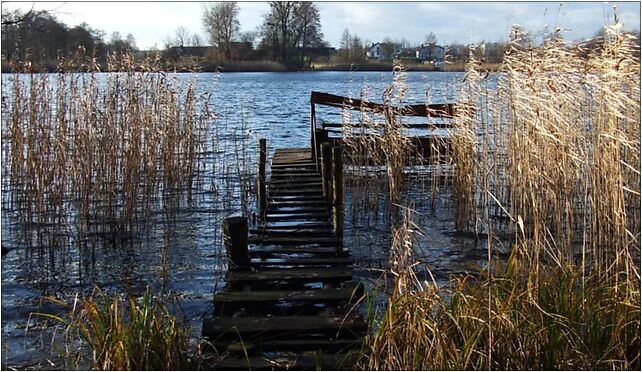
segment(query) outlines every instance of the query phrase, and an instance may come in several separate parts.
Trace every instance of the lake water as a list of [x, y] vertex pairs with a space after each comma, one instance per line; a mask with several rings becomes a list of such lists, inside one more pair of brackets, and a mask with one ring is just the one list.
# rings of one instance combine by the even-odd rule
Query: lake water
[[[119, 240], [97, 235], [90, 252], [77, 249], [71, 244], [50, 258], [38, 241], [29, 238], [10, 204], [5, 171], [2, 176], [2, 246], [10, 250], [2, 259], [2, 367], [61, 368], [43, 363], [51, 354], [51, 328], [39, 318], [29, 316], [33, 312], [61, 312], [61, 307], [41, 303], [42, 296], [48, 295], [70, 301], [76, 293], [89, 294], [96, 284], [108, 293], [141, 293], [148, 285], [175, 303], [175, 312], [189, 320], [195, 335], [200, 334], [202, 316], [211, 310], [212, 293], [222, 286], [225, 261], [221, 248], [220, 225], [223, 218], [241, 209], [233, 189], [225, 204], [211, 186], [194, 189], [194, 199], [181, 205], [171, 218], [161, 211], [153, 212], [133, 237]], [[302, 73], [276, 73], [180, 74], [175, 76], [182, 83], [194, 78], [200, 93], [211, 93], [211, 103], [218, 118], [210, 124], [222, 128], [221, 141], [229, 141], [231, 135], [241, 133], [251, 160], [259, 138], [267, 137], [270, 152], [279, 147], [309, 147], [310, 91], [317, 91], [355, 97], [366, 91], [369, 99], [380, 103], [383, 90], [392, 82], [393, 72], [306, 72]], [[417, 237], [416, 253], [430, 268], [438, 281], [443, 282], [451, 272], [465, 271], [485, 261], [485, 244], [456, 234], [450, 187], [442, 185], [438, 188], [410, 185], [407, 200], [415, 202], [416, 220], [424, 234]], [[357, 276], [373, 284], [385, 269], [389, 253], [389, 223], [383, 214], [351, 214], [351, 187], [347, 187], [345, 246], [350, 247], [357, 261]], [[434, 102], [453, 102], [464, 78], [464, 73], [412, 72], [406, 74], [407, 103]], [[225, 187], [220, 174], [204, 172], [202, 185], [218, 185], [217, 190]], [[338, 110], [320, 110], [319, 120], [340, 121]], [[3, 89], [11, 76], [2, 74]], [[221, 151], [232, 151], [229, 143], [220, 147]], [[430, 189], [431, 198], [424, 197]]]

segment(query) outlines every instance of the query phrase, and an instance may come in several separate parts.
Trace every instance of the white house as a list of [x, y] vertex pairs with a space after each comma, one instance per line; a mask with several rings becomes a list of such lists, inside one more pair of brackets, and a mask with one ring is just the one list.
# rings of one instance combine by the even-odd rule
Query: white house
[[382, 43], [378, 42], [372, 44], [372, 45], [366, 54], [367, 59], [387, 60], [393, 58], [401, 53], [401, 45], [392, 43]]
[[421, 61], [432, 63], [443, 63], [445, 58], [445, 48], [441, 46], [432, 44], [428, 45], [421, 44], [421, 45], [416, 51], [416, 58]]

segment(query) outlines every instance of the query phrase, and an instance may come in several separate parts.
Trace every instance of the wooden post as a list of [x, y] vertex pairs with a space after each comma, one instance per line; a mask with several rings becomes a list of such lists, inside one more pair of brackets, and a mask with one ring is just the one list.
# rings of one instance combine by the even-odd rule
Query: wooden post
[[316, 123], [315, 104], [311, 102], [310, 111], [310, 125], [311, 147], [311, 154], [313, 161], [317, 163], [318, 165], [318, 155], [316, 151], [317, 144], [316, 137]]
[[340, 239], [343, 239], [344, 200], [343, 199], [343, 179], [342, 175], [343, 171], [342, 150], [340, 146], [333, 147], [333, 168], [332, 172], [333, 194], [333, 224], [335, 236]]
[[239, 268], [245, 268], [249, 267], [250, 259], [248, 248], [248, 223], [246, 217], [229, 217], [224, 220], [222, 225], [223, 241], [229, 261], [229, 264]]
[[326, 142], [321, 144], [322, 166], [322, 179], [324, 196], [325, 196], [328, 203], [332, 204], [333, 199], [332, 182], [332, 144]]
[[259, 141], [259, 160], [258, 183], [258, 201], [259, 205], [260, 217], [261, 221], [265, 221], [265, 218], [267, 210], [267, 205], [266, 176], [266, 162], [267, 158], [266, 149], [266, 139], [262, 137]]
[[326, 142], [327, 142], [328, 138], [328, 134], [327, 131], [321, 128], [319, 128], [315, 130], [316, 134], [315, 133], [316, 145], [315, 151], [317, 155], [316, 159], [315, 160], [317, 164], [317, 170], [320, 171], [320, 166], [322, 154], [321, 151], [321, 145]]

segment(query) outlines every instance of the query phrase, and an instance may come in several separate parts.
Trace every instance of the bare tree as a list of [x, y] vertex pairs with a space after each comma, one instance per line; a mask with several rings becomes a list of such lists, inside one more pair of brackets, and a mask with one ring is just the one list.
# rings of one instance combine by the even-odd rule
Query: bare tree
[[203, 42], [201, 37], [198, 33], [194, 33], [191, 39], [191, 45], [195, 47], [199, 47], [203, 46]]
[[318, 10], [313, 2], [306, 1], [304, 2], [299, 2], [295, 10], [295, 20], [296, 36], [294, 41], [293, 48], [299, 47], [301, 52], [300, 57], [300, 66], [303, 66], [305, 62], [305, 52], [307, 48], [321, 45], [323, 36], [321, 29], [320, 16]]
[[350, 49], [352, 40], [352, 36], [347, 28], [343, 31], [340, 42], [340, 47], [338, 53], [338, 57], [344, 62], [348, 62], [351, 56], [350, 53]]
[[189, 42], [189, 30], [183, 26], [179, 26], [176, 30], [175, 32], [176, 38], [176, 45], [182, 48], [183, 47]]
[[[274, 1], [269, 3], [270, 7], [270, 11], [265, 16], [261, 31], [262, 33], [262, 42], [263, 46], [272, 50], [273, 56], [290, 68], [302, 65], [306, 48], [316, 45], [321, 45], [323, 36], [321, 32], [320, 17], [316, 6], [310, 2], [280, 2]], [[298, 55], [299, 59], [295, 59], [297, 47], [302, 53]]]
[[430, 46], [435, 45], [437, 44], [437, 40], [436, 35], [432, 32], [428, 32], [430, 33], [425, 36], [425, 40], [424, 44]]
[[134, 35], [132, 33], [128, 33], [125, 40], [132, 50], [136, 50], [137, 49], [136, 42]]
[[203, 21], [204, 27], [210, 38], [211, 43], [224, 53], [226, 59], [231, 59], [231, 44], [239, 33], [240, 27], [240, 23], [238, 19], [239, 8], [237, 2], [221, 2], [219, 3], [210, 3], [205, 6], [205, 11], [203, 15]]

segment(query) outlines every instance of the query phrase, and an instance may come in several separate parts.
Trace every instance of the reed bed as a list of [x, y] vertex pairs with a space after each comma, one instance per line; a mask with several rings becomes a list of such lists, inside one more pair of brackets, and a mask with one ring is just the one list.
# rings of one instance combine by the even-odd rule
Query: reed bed
[[[132, 230], [135, 221], [148, 215], [154, 200], [159, 199], [164, 206], [170, 207], [177, 190], [191, 191], [193, 185], [196, 156], [201, 150], [207, 117], [207, 100], [197, 96], [193, 82], [181, 91], [173, 80], [158, 69], [158, 60], [148, 60], [143, 63], [149, 71], [144, 73], [133, 72], [138, 67], [130, 56], [117, 56], [109, 60], [114, 69], [130, 71], [106, 76], [97, 73], [75, 74], [64, 72], [65, 61], [61, 61], [61, 72], [54, 75], [42, 74], [18, 74], [11, 77], [11, 87], [7, 97], [9, 108], [4, 127], [7, 157], [10, 161], [10, 183], [13, 210], [24, 211], [20, 217], [40, 225], [49, 223], [59, 226], [72, 225], [78, 227], [77, 233], [82, 234], [92, 226], [108, 224], [110, 229], [125, 234]], [[65, 212], [72, 205], [77, 213]]]
[[[207, 257], [212, 263], [214, 277], [219, 281], [225, 268], [218, 219], [240, 208], [249, 210], [253, 201], [252, 188], [255, 183], [255, 144], [242, 112], [214, 111], [210, 90], [202, 88], [196, 76], [166, 74], [158, 56], [139, 61], [128, 55], [111, 56], [109, 70], [118, 73], [101, 73], [93, 59], [80, 51], [78, 55], [60, 59], [57, 74], [38, 74], [31, 71], [27, 62], [22, 65], [22, 73], [3, 76], [2, 106], [3, 170], [2, 185], [3, 211], [11, 236], [2, 240], [25, 248], [21, 274], [30, 286], [68, 303], [78, 290], [87, 294], [87, 310], [94, 301], [96, 316], [75, 314], [73, 319], [85, 322], [74, 326], [92, 327], [109, 314], [116, 316], [125, 314], [122, 321], [103, 324], [105, 334], [118, 334], [129, 320], [128, 304], [90, 296], [86, 291], [98, 285], [110, 292], [127, 291], [132, 299], [145, 302], [144, 287], [149, 286], [158, 290], [157, 298], [165, 298], [176, 268], [187, 263], [175, 260], [184, 250], [197, 251], [203, 247], [188, 247], [202, 241], [199, 234], [213, 236], [210, 249], [220, 257]], [[131, 347], [112, 344], [109, 353], [95, 368], [145, 368], [117, 353], [138, 353]], [[184, 369], [183, 360], [174, 355], [166, 366], [156, 365], [152, 368]], [[84, 337], [81, 342], [92, 352], [100, 354], [102, 346], [94, 339]], [[138, 324], [149, 331], [149, 337], [164, 337], [163, 331], [152, 323]], [[175, 335], [186, 330], [174, 324], [169, 332]], [[42, 335], [51, 335], [53, 328], [45, 327]], [[156, 318], [165, 328], [169, 319]], [[191, 223], [189, 231], [178, 231], [187, 223]], [[166, 315], [163, 310], [150, 303], [151, 307]], [[234, 122], [237, 114], [242, 124]]]
[[[555, 35], [536, 48], [521, 48], [518, 36], [507, 52], [496, 84], [476, 68], [473, 51], [452, 137], [455, 166], [453, 196], [457, 214], [456, 228], [486, 237], [487, 265], [478, 275], [455, 277], [448, 286], [439, 287], [417, 274], [420, 264], [411, 254], [414, 230], [407, 214], [395, 233], [392, 246], [393, 290], [385, 314], [364, 351], [364, 369], [640, 369], [640, 359], [640, 52], [630, 36], [620, 32], [620, 25], [606, 27], [603, 49], [584, 51], [582, 46], [570, 49]], [[508, 261], [498, 260], [498, 243], [507, 241], [513, 247]]]
[[[104, 242], [125, 245], [139, 237], [152, 217], [160, 213], [172, 220], [178, 210], [202, 201], [204, 194], [213, 195], [212, 208], [221, 211], [235, 207], [238, 199], [246, 210], [251, 202], [253, 154], [247, 125], [228, 127], [226, 118], [213, 112], [210, 92], [197, 88], [195, 79], [184, 79], [165, 73], [158, 55], [138, 62], [130, 55], [115, 55], [110, 58], [108, 70], [125, 72], [104, 74], [99, 71], [95, 61], [81, 52], [60, 61], [57, 74], [37, 74], [30, 71], [28, 63], [23, 64], [21, 73], [4, 78], [3, 100], [3, 195], [5, 210], [21, 229], [25, 246], [39, 257], [37, 279], [46, 282], [61, 260], [80, 259], [74, 252], [94, 249]], [[69, 73], [65, 71], [87, 71], [83, 73]]]

